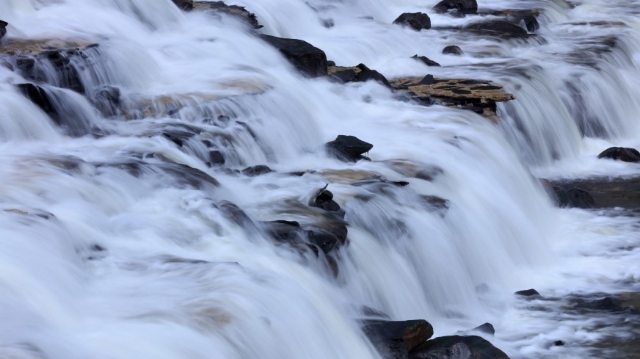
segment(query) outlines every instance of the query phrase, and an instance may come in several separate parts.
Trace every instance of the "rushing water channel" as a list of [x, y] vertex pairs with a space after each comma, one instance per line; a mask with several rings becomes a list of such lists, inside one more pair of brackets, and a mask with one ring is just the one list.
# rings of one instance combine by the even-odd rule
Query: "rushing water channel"
[[[377, 82], [338, 84], [323, 78], [307, 79], [244, 23], [231, 17], [182, 12], [169, 0], [0, 0], [0, 19], [9, 22], [7, 39], [60, 39], [100, 45], [86, 50], [92, 67], [79, 70], [86, 97], [64, 86], [43, 67], [53, 105], [70, 122], [60, 126], [19, 92], [15, 85], [29, 82], [9, 68], [0, 66], [0, 357], [15, 359], [155, 358], [363, 359], [380, 357], [358, 326], [369, 307], [395, 320], [426, 319], [434, 326], [437, 337], [491, 322], [497, 334], [485, 337], [513, 358], [603, 358], [632, 353], [638, 325], [633, 315], [566, 311], [568, 296], [640, 291], [640, 218], [632, 210], [557, 209], [537, 178], [640, 175], [639, 165], [598, 159], [597, 154], [611, 146], [640, 147], [640, 71], [640, 1], [565, 1], [480, 0], [480, 9], [542, 9], [536, 38], [516, 39], [479, 38], [451, 30], [415, 31], [391, 24], [401, 12], [427, 12], [434, 27], [462, 25], [475, 19], [433, 13], [434, 0], [236, 0], [257, 15], [263, 34], [302, 39], [325, 51], [328, 58], [345, 67], [363, 63], [388, 77], [425, 76], [492, 80], [517, 98], [498, 105], [498, 124], [469, 111], [405, 102]], [[349, 242], [325, 258], [324, 254], [275, 243], [258, 224], [264, 221], [323, 221], [321, 214], [305, 204], [326, 184], [346, 214]], [[340, 134], [353, 135], [374, 145], [368, 162], [347, 163], [328, 157], [322, 146]], [[118, 88], [123, 102], [151, 104], [143, 112], [104, 114], [87, 99], [107, 87]], [[235, 170], [265, 164], [275, 171], [252, 178]], [[352, 185], [372, 175], [409, 184], [402, 187], [381, 183]], [[514, 291], [536, 288], [544, 299], [524, 300], [513, 295]], [[445, 211], [424, 202], [425, 195], [448, 200]], [[459, 45], [466, 53], [458, 57], [440, 53], [446, 45]], [[417, 53], [443, 64], [431, 68], [411, 58]], [[212, 166], [208, 144], [214, 145], [225, 161]], [[178, 141], [169, 134], [197, 128], [200, 133]], [[229, 216], [229, 202], [246, 212], [242, 220]], [[185, 106], [168, 109], [173, 100]], [[216, 180], [203, 180], [202, 172]]]

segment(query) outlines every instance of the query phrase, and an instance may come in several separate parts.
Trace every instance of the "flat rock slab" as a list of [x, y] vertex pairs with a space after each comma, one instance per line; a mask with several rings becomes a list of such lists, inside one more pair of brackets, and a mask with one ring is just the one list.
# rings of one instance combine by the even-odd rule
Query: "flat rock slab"
[[599, 178], [550, 181], [553, 186], [568, 188], [576, 188], [588, 192], [594, 199], [593, 208], [602, 208], [619, 207], [632, 209], [636, 209], [640, 208], [640, 177], [630, 178], [617, 178], [601, 177]]
[[496, 112], [496, 102], [503, 102], [512, 100], [516, 97], [502, 90], [502, 87], [495, 85], [488, 81], [469, 79], [450, 79], [434, 78], [430, 80], [426, 78], [414, 77], [406, 77], [397, 79], [390, 81], [393, 88], [397, 90], [407, 90], [413, 97], [427, 102], [431, 100], [443, 105], [454, 107], [459, 107], [472, 110], [492, 120], [497, 120]]
[[75, 40], [49, 39], [39, 39], [35, 40], [25, 39], [6, 39], [0, 46], [0, 55], [2, 54], [16, 56], [34, 56], [51, 51], [67, 51], [82, 50], [91, 47], [99, 46], [97, 44], [93, 43]]

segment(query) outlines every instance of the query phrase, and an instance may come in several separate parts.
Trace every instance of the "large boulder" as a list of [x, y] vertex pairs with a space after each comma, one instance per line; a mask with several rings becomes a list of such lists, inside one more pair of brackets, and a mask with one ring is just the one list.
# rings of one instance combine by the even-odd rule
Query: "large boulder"
[[442, 52], [444, 54], [456, 55], [459, 56], [464, 54], [464, 53], [460, 47], [455, 45], [449, 45], [444, 48]]
[[392, 321], [380, 320], [364, 320], [362, 328], [364, 332], [383, 357], [406, 358], [409, 352], [427, 341], [433, 334], [433, 327], [425, 320]]
[[477, 12], [478, 6], [476, 0], [444, 0], [435, 5], [433, 9], [438, 13], [444, 13], [448, 11], [453, 11], [458, 12], [464, 14], [472, 14]]
[[640, 152], [633, 148], [611, 147], [599, 154], [597, 158], [602, 159], [602, 158], [609, 159], [618, 160], [626, 162], [640, 162]]
[[428, 15], [421, 12], [415, 13], [403, 13], [392, 23], [404, 26], [408, 26], [417, 31], [424, 29], [431, 29], [431, 21]]
[[7, 31], [6, 28], [6, 27], [8, 24], [7, 22], [0, 20], [0, 39], [5, 36]]
[[361, 140], [354, 136], [339, 135], [334, 141], [329, 142], [324, 146], [329, 154], [341, 160], [349, 162], [354, 162], [361, 159], [368, 159], [362, 155], [373, 148], [373, 145]]
[[409, 353], [409, 359], [509, 359], [509, 357], [502, 351], [494, 346], [486, 340], [478, 336], [446, 336], [430, 340], [419, 346]]
[[323, 50], [317, 48], [305, 41], [296, 39], [281, 38], [268, 35], [261, 35], [262, 39], [280, 51], [298, 70], [311, 77], [323, 76], [327, 75], [327, 58]]

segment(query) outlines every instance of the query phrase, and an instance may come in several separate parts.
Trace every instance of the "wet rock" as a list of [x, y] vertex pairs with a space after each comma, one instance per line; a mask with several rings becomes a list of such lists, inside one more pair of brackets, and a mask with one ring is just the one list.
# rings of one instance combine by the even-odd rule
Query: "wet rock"
[[[383, 356], [396, 353], [407, 353], [427, 341], [433, 334], [433, 327], [425, 320], [394, 321], [376, 320], [364, 320], [362, 330]], [[392, 357], [399, 357], [395, 355]]]
[[428, 66], [441, 66], [440, 64], [430, 59], [425, 56], [418, 56], [417, 54], [413, 56], [412, 57], [412, 58], [422, 62], [423, 63]]
[[248, 167], [242, 170], [243, 174], [250, 177], [254, 177], [273, 172], [274, 171], [267, 166], [265, 165], [256, 165], [258, 166], [254, 166]]
[[33, 84], [29, 83], [25, 83], [16, 85], [23, 94], [26, 97], [30, 100], [46, 113], [52, 120], [58, 124], [60, 124], [59, 114], [53, 105], [49, 96], [43, 88]]
[[338, 203], [333, 200], [333, 193], [327, 190], [328, 184], [325, 187], [317, 191], [315, 195], [310, 204], [310, 206], [323, 209], [323, 210], [327, 211], [336, 212], [340, 212], [341, 208]]
[[444, 48], [442, 52], [444, 54], [458, 55], [459, 56], [464, 54], [464, 53], [461, 48], [455, 45], [449, 45]]
[[561, 207], [589, 208], [594, 207], [595, 201], [591, 194], [583, 189], [567, 187], [566, 186], [556, 187], [554, 185], [553, 189], [555, 194], [556, 203]]
[[222, 212], [225, 217], [240, 226], [244, 228], [250, 227], [254, 227], [253, 221], [250, 218], [242, 209], [235, 204], [231, 202], [227, 201], [222, 201], [217, 204], [218, 209]]
[[306, 243], [314, 246], [320, 249], [326, 254], [346, 243], [348, 231], [344, 221], [337, 219], [336, 220], [302, 226], [296, 221], [292, 221], [280, 220], [268, 222], [263, 222], [263, 226], [268, 234], [277, 241], [287, 243], [294, 248], [302, 243]]
[[475, 331], [491, 335], [495, 335], [495, 329], [492, 324], [488, 323], [485, 323], [475, 328], [471, 329], [471, 331]]
[[640, 162], [640, 152], [633, 148], [612, 147], [607, 149], [598, 155], [598, 159], [610, 159], [617, 160], [625, 162]]
[[321, 50], [302, 40], [282, 38], [268, 35], [261, 35], [262, 39], [279, 50], [298, 70], [311, 77], [323, 76], [327, 75], [327, 59], [325, 53]]
[[236, 5], [228, 5], [221, 1], [206, 2], [202, 1], [194, 1], [192, 8], [197, 11], [205, 11], [214, 14], [224, 14], [238, 18], [246, 22], [256, 29], [259, 29], [263, 27], [258, 21], [256, 15], [250, 12], [244, 7]]
[[6, 27], [8, 24], [7, 22], [0, 20], [0, 40], [5, 36], [7, 32]]
[[558, 341], [554, 341], [554, 346], [563, 346], [566, 344], [561, 340], [556, 340]]
[[437, 212], [443, 217], [447, 212], [449, 208], [449, 200], [439, 197], [431, 195], [420, 195], [420, 199], [421, 198], [425, 204], [427, 209], [432, 212]]
[[111, 86], [106, 86], [96, 91], [93, 96], [92, 101], [95, 107], [106, 117], [113, 116], [117, 114], [120, 106], [121, 93], [119, 88]]
[[196, 189], [204, 189], [208, 187], [212, 188], [216, 188], [220, 186], [220, 184], [215, 178], [200, 170], [186, 165], [175, 163], [164, 163], [154, 166], [163, 172], [170, 175], [177, 180], [179, 184], [187, 185]]
[[363, 159], [369, 159], [362, 154], [369, 152], [373, 148], [372, 144], [363, 141], [354, 136], [339, 135], [334, 141], [328, 142], [325, 146], [328, 153], [332, 156], [343, 161], [354, 162]]
[[208, 166], [223, 165], [227, 162], [222, 152], [218, 150], [211, 150], [213, 151], [209, 151], [209, 161], [207, 162]]
[[520, 38], [528, 36], [528, 31], [518, 25], [508, 21], [502, 20], [493, 20], [489, 21], [477, 22], [465, 26], [463, 29], [469, 31], [482, 35], [492, 36], [504, 38]]
[[503, 91], [501, 87], [494, 85], [488, 81], [469, 79], [450, 79], [434, 78], [432, 84], [420, 84], [426, 78], [422, 77], [406, 77], [395, 79], [390, 81], [392, 88], [401, 91], [406, 91], [416, 98], [442, 105], [480, 112], [485, 117], [494, 121], [498, 120], [496, 113], [497, 110], [496, 103], [513, 100], [514, 96]]
[[368, 68], [365, 64], [360, 64], [354, 67], [343, 67], [333, 66], [328, 68], [328, 75], [332, 78], [342, 83], [351, 82], [365, 82], [369, 80], [374, 80], [390, 88], [391, 86], [387, 79], [381, 74], [375, 70]]
[[[589, 193], [589, 197], [584, 199], [584, 202], [577, 202], [585, 208], [603, 208], [618, 207], [634, 209], [640, 207], [640, 177], [628, 178], [595, 177], [595, 178], [571, 180], [567, 180], [551, 181], [554, 191], [558, 188], [561, 189], [575, 189]], [[559, 203], [561, 196], [555, 192]], [[574, 191], [576, 196], [582, 192]], [[583, 199], [582, 196], [577, 198]]]
[[431, 29], [431, 21], [428, 15], [421, 12], [415, 13], [403, 13], [392, 23], [404, 26], [408, 26], [417, 31], [424, 29]]
[[574, 300], [574, 309], [582, 309], [600, 311], [612, 311], [614, 312], [623, 310], [620, 300], [609, 297], [605, 297], [598, 300], [584, 300], [580, 299]]
[[411, 351], [409, 355], [409, 359], [508, 359], [508, 356], [502, 351], [494, 346], [489, 342], [482, 338], [477, 336], [446, 336], [430, 340]]
[[172, 0], [175, 5], [182, 10], [187, 11], [188, 11], [192, 10], [194, 6], [193, 1], [194, 0]]
[[433, 9], [438, 13], [444, 13], [448, 11], [452, 11], [457, 12], [464, 14], [472, 14], [477, 12], [478, 6], [476, 0], [443, 0], [434, 6]]
[[515, 292], [516, 295], [521, 296], [527, 297], [540, 296], [539, 292], [537, 290], [533, 289], [529, 289], [527, 290], [523, 290]]
[[529, 32], [533, 32], [539, 29], [539, 24], [537, 18], [541, 11], [538, 9], [527, 9], [523, 10], [519, 9], [506, 9], [500, 10], [482, 9], [478, 11], [478, 14], [485, 15], [497, 16], [502, 17], [507, 21], [517, 24], [523, 25]]

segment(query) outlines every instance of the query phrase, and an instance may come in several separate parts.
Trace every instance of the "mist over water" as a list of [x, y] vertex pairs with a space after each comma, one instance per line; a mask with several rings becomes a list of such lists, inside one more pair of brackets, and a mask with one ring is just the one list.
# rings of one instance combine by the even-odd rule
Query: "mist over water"
[[[86, 63], [75, 63], [82, 90], [65, 88], [65, 78], [41, 61], [35, 66], [59, 119], [29, 101], [15, 85], [33, 82], [0, 65], [0, 357], [16, 359], [133, 358], [177, 359], [214, 358], [381, 358], [360, 328], [361, 320], [384, 313], [394, 320], [426, 319], [435, 327], [435, 336], [450, 335], [490, 321], [497, 330], [488, 340], [514, 358], [575, 358], [604, 357], [590, 349], [605, 336], [623, 334], [593, 329], [621, 318], [565, 314], [563, 299], [570, 294], [638, 292], [638, 216], [619, 210], [557, 209], [537, 178], [638, 175], [638, 165], [595, 159], [598, 153], [610, 146], [638, 147], [639, 102], [636, 90], [640, 44], [639, 3], [583, 0], [572, 6], [563, 1], [480, 1], [480, 9], [540, 9], [538, 37], [514, 40], [479, 38], [451, 30], [414, 31], [391, 23], [401, 12], [428, 12], [434, 27], [462, 25], [475, 20], [432, 13], [436, 1], [393, 0], [237, 1], [257, 16], [264, 34], [305, 40], [325, 51], [329, 59], [344, 67], [363, 63], [390, 78], [420, 76], [492, 80], [517, 98], [498, 105], [498, 124], [466, 110], [406, 102], [377, 82], [337, 84], [325, 78], [307, 79], [244, 23], [233, 17], [182, 12], [169, 0], [2, 0], [0, 18], [9, 23], [6, 40], [50, 40], [99, 45], [84, 51]], [[317, 191], [328, 184], [348, 223], [348, 243], [328, 254], [275, 242], [260, 222], [286, 220], [310, 226], [327, 220], [322, 212], [307, 205]], [[323, 145], [341, 135], [353, 135], [374, 145], [367, 162], [345, 163], [326, 155]], [[117, 87], [124, 110], [99, 107], [101, 98]], [[526, 301], [513, 296], [514, 291], [535, 288], [553, 301]], [[265, 164], [275, 171], [256, 177], [244, 176], [239, 169]], [[456, 44], [466, 52], [460, 57], [441, 54], [443, 46]], [[425, 55], [443, 66], [430, 68], [410, 56]], [[444, 211], [424, 198], [446, 199]], [[388, 182], [361, 183], [375, 175]], [[568, 344], [559, 348], [550, 344], [559, 339]], [[406, 187], [387, 184], [406, 180]], [[193, 134], [175, 139], [182, 130]]]

